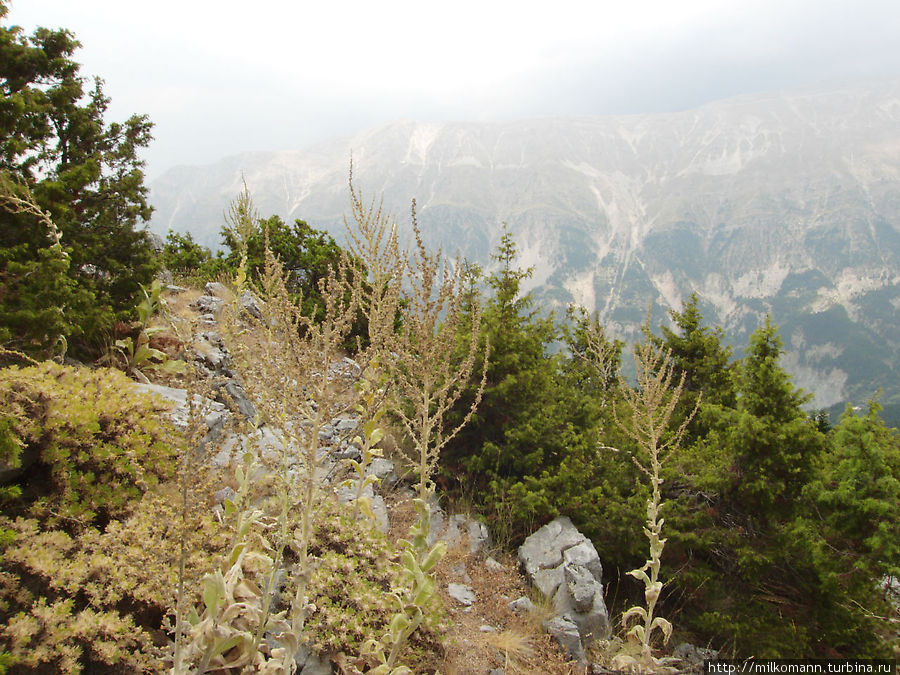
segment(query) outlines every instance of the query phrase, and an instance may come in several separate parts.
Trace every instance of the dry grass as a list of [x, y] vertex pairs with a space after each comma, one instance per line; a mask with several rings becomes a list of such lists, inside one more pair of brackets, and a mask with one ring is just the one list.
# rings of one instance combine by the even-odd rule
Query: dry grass
[[[507, 674], [520, 673], [544, 673], [548, 675], [566, 675], [577, 672], [574, 663], [570, 663], [532, 615], [516, 615], [508, 606], [509, 602], [529, 593], [529, 588], [518, 570], [518, 562], [510, 556], [500, 556], [501, 569], [487, 568], [483, 557], [468, 555], [468, 542], [464, 536], [462, 541], [450, 550], [438, 569], [437, 576], [442, 598], [451, 620], [447, 652], [441, 671], [447, 673], [485, 674], [496, 668], [503, 668]], [[471, 608], [462, 607], [446, 593], [450, 582], [464, 583], [474, 591], [476, 600]], [[469, 579], [460, 578], [456, 573], [463, 564]], [[491, 627], [492, 631], [485, 631], [482, 627]]]
[[[518, 562], [511, 556], [494, 555], [504, 565], [499, 571], [486, 568], [483, 558], [468, 555], [468, 541], [462, 541], [452, 548], [436, 570], [440, 596], [448, 616], [449, 629], [442, 654], [434, 654], [434, 662], [445, 675], [486, 675], [494, 668], [503, 668], [507, 675], [518, 673], [544, 673], [548, 675], [569, 675], [578, 672], [576, 665], [568, 660], [540, 625], [552, 610], [526, 583], [518, 570]], [[169, 311], [175, 322], [180, 337], [192, 339], [184, 348], [197, 351], [204, 349], [204, 343], [193, 338], [206, 326], [199, 324], [197, 312], [190, 306], [203, 292], [197, 288], [176, 294], [167, 294]], [[401, 484], [385, 494], [389, 509], [391, 525], [389, 536], [392, 540], [408, 537], [410, 527], [418, 518], [412, 501], [414, 494]], [[403, 429], [392, 427], [381, 444], [385, 457], [394, 460], [398, 474], [409, 479], [411, 472], [396, 444], [402, 443]], [[470, 608], [463, 608], [447, 594], [447, 585], [452, 582], [464, 583], [472, 588], [476, 595], [476, 603]], [[533, 613], [517, 615], [509, 609], [508, 603], [524, 595], [531, 597], [537, 608]], [[459, 577], [453, 571], [463, 564], [471, 581]], [[222, 485], [232, 484], [225, 471]], [[490, 632], [482, 631], [483, 625], [495, 629]]]

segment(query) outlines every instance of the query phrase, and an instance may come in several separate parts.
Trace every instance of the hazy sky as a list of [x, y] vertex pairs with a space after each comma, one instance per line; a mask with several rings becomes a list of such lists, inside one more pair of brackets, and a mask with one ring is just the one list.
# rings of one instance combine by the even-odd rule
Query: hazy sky
[[545, 116], [674, 111], [737, 94], [900, 75], [900, 0], [544, 0], [458, 0], [454, 2], [306, 0], [12, 0], [7, 23], [70, 29], [84, 45], [76, 56], [86, 74], [104, 77], [113, 120], [135, 112], [148, 114], [155, 124], [155, 141], [145, 153], [150, 179], [177, 164], [202, 164], [246, 150], [291, 149], [399, 119], [440, 120], [487, 120]]

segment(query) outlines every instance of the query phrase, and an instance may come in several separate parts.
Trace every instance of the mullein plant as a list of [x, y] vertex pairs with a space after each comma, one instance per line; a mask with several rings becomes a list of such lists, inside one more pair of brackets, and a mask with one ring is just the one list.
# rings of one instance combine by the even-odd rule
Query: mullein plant
[[382, 455], [378, 445], [384, 436], [383, 418], [389, 410], [389, 399], [392, 383], [382, 363], [392, 357], [389, 347], [401, 309], [401, 287], [405, 266], [405, 258], [400, 249], [396, 227], [381, 203], [374, 200], [367, 204], [354, 186], [351, 166], [349, 185], [351, 204], [351, 219], [345, 218], [350, 253], [358, 263], [352, 270], [359, 278], [361, 309], [367, 319], [368, 331], [367, 363], [357, 385], [359, 401], [355, 407], [363, 434], [353, 439], [361, 453], [361, 460], [346, 460], [357, 477], [344, 484], [355, 488], [354, 517], [362, 510], [371, 520], [375, 519], [369, 498], [364, 494], [366, 487], [377, 482], [377, 478], [366, 473], [373, 459]]
[[[390, 334], [386, 364], [395, 388], [395, 413], [412, 443], [412, 451], [401, 451], [418, 476], [417, 496], [413, 499], [419, 520], [411, 527], [409, 540], [401, 540], [401, 576], [403, 583], [391, 592], [397, 609], [388, 632], [379, 640], [369, 640], [363, 648], [379, 662], [371, 672], [380, 675], [401, 675], [412, 672], [399, 661], [411, 636], [422, 623], [436, 595], [434, 568], [446, 553], [446, 543], [442, 541], [428, 547], [431, 524], [431, 509], [435, 488], [431, 478], [441, 450], [469, 420], [481, 399], [487, 370], [487, 348], [482, 363], [476, 363], [480, 334], [480, 307], [467, 307], [459, 263], [452, 270], [440, 252], [432, 254], [425, 248], [412, 202], [412, 225], [416, 247], [406, 269], [408, 289], [405, 294], [401, 328]], [[481, 381], [471, 407], [461, 423], [451, 429], [445, 428], [444, 417], [463, 393], [473, 373], [481, 369]], [[471, 317], [471, 325], [463, 326], [467, 311]]]
[[[286, 616], [288, 630], [283, 633], [283, 640], [298, 645], [302, 639], [306, 617], [315, 608], [306, 598], [315, 566], [309, 550], [314, 528], [315, 512], [323, 496], [319, 488], [323, 458], [319, 451], [319, 433], [331, 419], [353, 407], [356, 396], [352, 383], [341, 377], [330, 377], [330, 365], [343, 356], [342, 347], [351, 331], [360, 306], [360, 283], [347, 256], [323, 278], [320, 288], [324, 307], [318, 321], [302, 312], [302, 298], [292, 298], [287, 288], [283, 268], [267, 244], [265, 269], [260, 282], [262, 318], [256, 319], [244, 313], [236, 303], [231, 315], [223, 320], [229, 327], [224, 333], [245, 388], [260, 412], [260, 422], [277, 431], [280, 443], [271, 471], [275, 477], [278, 509], [274, 531], [273, 561], [263, 590], [265, 602], [256, 638], [259, 645], [271, 609], [269, 600], [282, 573], [285, 550], [289, 547], [298, 561], [287, 570], [294, 589]], [[238, 272], [236, 295], [240, 296], [245, 290], [245, 264], [243, 260]], [[253, 216], [249, 204], [239, 204], [237, 219], [244, 223]], [[295, 649], [283, 651], [283, 667], [290, 669]]]
[[365, 419], [361, 426], [363, 432], [354, 438], [353, 442], [360, 450], [361, 460], [350, 458], [344, 460], [357, 477], [343, 481], [342, 486], [354, 489], [355, 493], [353, 504], [353, 517], [357, 518], [361, 512], [372, 521], [377, 521], [372, 506], [371, 499], [365, 494], [366, 488], [378, 482], [378, 477], [368, 472], [373, 460], [383, 454], [378, 445], [384, 437], [383, 418], [388, 409], [385, 398], [385, 388], [382, 384], [383, 377], [380, 373], [377, 359], [371, 362], [356, 385], [361, 402], [353, 408], [360, 419]]
[[[612, 668], [636, 672], [651, 672], [666, 668], [669, 659], [654, 657], [651, 641], [655, 632], [661, 632], [666, 645], [674, 629], [670, 621], [654, 614], [663, 588], [660, 578], [661, 559], [666, 541], [662, 536], [664, 520], [661, 516], [662, 498], [660, 486], [663, 482], [661, 471], [664, 464], [678, 448], [686, 429], [699, 407], [699, 396], [694, 408], [677, 429], [670, 429], [673, 414], [682, 392], [685, 376], [684, 372], [678, 378], [668, 351], [654, 345], [648, 339], [635, 347], [636, 385], [631, 389], [619, 374], [627, 416], [624, 420], [615, 414], [617, 427], [637, 445], [637, 452], [632, 455], [632, 460], [642, 474], [648, 478], [651, 488], [646, 507], [646, 526], [642, 529], [649, 542], [649, 557], [643, 566], [627, 573], [644, 584], [645, 606], [634, 606], [625, 611], [621, 620], [626, 630], [626, 645], [612, 660]], [[586, 350], [589, 360], [596, 364], [599, 375], [604, 375], [611, 348], [609, 341], [595, 327], [586, 334]]]

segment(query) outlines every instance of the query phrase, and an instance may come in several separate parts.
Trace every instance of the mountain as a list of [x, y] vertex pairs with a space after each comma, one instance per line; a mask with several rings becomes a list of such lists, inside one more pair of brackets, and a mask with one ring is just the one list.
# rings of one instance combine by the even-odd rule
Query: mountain
[[900, 321], [900, 79], [834, 89], [739, 97], [672, 114], [531, 120], [503, 123], [422, 123], [407, 121], [297, 151], [245, 154], [208, 166], [175, 168], [151, 184], [155, 231], [189, 230], [202, 241], [214, 244], [225, 208], [245, 180], [261, 213], [302, 219], [341, 236], [343, 214], [348, 212], [348, 171], [352, 152], [355, 184], [367, 194], [381, 195], [401, 226], [407, 224], [410, 198], [417, 198], [419, 222], [429, 242], [485, 264], [506, 222], [519, 247], [521, 265], [534, 267], [533, 289], [547, 307], [575, 302], [598, 311], [614, 334], [633, 337], [651, 302], [657, 324], [693, 290], [701, 296], [705, 319], [721, 324], [736, 345], [743, 345], [768, 311], [780, 326], [787, 350], [785, 364], [798, 384], [816, 394], [816, 408], [864, 401], [882, 387], [882, 403], [900, 404]]

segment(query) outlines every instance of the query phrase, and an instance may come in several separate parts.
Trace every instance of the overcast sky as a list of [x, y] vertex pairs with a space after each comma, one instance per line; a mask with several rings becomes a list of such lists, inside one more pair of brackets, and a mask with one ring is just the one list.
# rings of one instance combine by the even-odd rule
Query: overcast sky
[[459, 0], [437, 3], [426, 0], [151, 0], [12, 0], [7, 23], [70, 29], [84, 46], [76, 55], [86, 75], [104, 77], [113, 119], [123, 119], [133, 112], [148, 114], [155, 124], [155, 141], [145, 154], [151, 179], [174, 165], [207, 163], [246, 150], [297, 149], [316, 141], [349, 134], [396, 119], [439, 120], [501, 120], [540, 116], [617, 114], [682, 110], [732, 95], [845, 82], [865, 78], [900, 77], [900, 0], [542, 0]]

